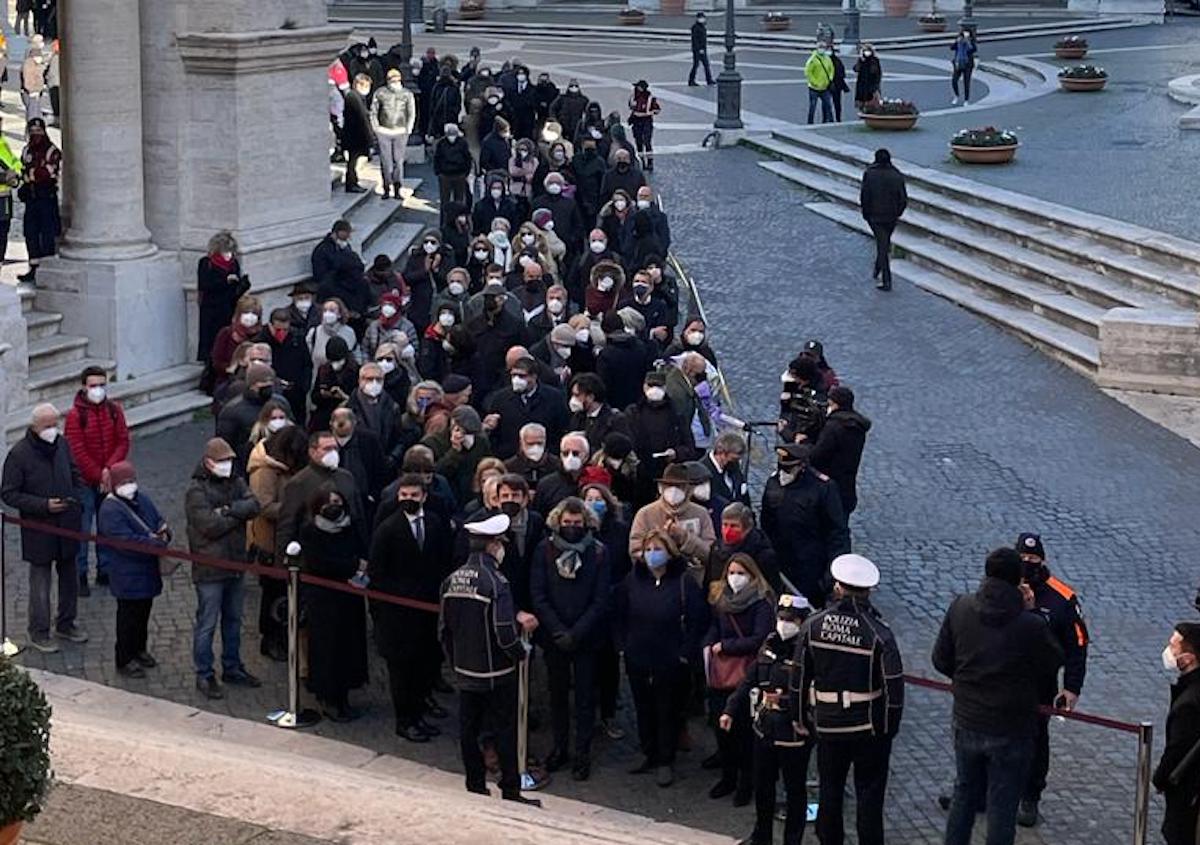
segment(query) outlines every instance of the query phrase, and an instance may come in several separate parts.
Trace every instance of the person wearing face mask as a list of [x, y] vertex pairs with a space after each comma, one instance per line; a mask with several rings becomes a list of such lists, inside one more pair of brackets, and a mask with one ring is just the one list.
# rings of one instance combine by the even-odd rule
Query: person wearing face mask
[[[1053, 576], [1046, 564], [1046, 554], [1040, 535], [1032, 533], [1021, 533], [1015, 546], [1024, 566], [1024, 583], [1033, 591], [1035, 611], [1045, 618], [1064, 655], [1064, 668], [1061, 685], [1056, 675], [1038, 689], [1038, 703], [1073, 710], [1081, 693], [1086, 671], [1089, 635], [1075, 592], [1068, 584]], [[1049, 717], [1039, 714], [1033, 759], [1017, 813], [1017, 824], [1024, 827], [1036, 826], [1038, 819], [1038, 807], [1046, 782], [1050, 761], [1049, 734]]]
[[[786, 817], [782, 845], [802, 845], [807, 812], [807, 771], [813, 744], [810, 725], [803, 707], [797, 708], [798, 671], [793, 656], [795, 640], [812, 609], [802, 596], [783, 594], [779, 596], [773, 630], [767, 635], [756, 657], [749, 665], [742, 681], [726, 701], [718, 722], [721, 731], [734, 735], [740, 724], [752, 726], [755, 821], [753, 832], [739, 845], [772, 845], [776, 803], [776, 781], [782, 776], [786, 798]], [[793, 721], [795, 712], [801, 713], [802, 722]]]
[[865, 42], [860, 47], [859, 56], [853, 68], [856, 75], [856, 83], [854, 97], [856, 109], [861, 110], [864, 105], [874, 102], [880, 98], [882, 78], [882, 71], [879, 59], [872, 45]]
[[575, 132], [585, 112], [588, 102], [588, 98], [582, 94], [578, 79], [570, 78], [566, 90], [559, 94], [550, 104], [548, 112], [549, 119], [557, 123], [564, 128], [571, 140], [575, 141]]
[[[533, 612], [539, 620], [539, 638], [543, 645], [549, 681], [554, 747], [545, 760], [547, 771], [554, 772], [571, 762], [573, 779], [580, 782], [590, 777], [592, 740], [595, 724], [596, 669], [599, 650], [609, 634], [608, 605], [611, 590], [607, 549], [596, 537], [600, 519], [578, 498], [572, 495], [557, 505], [546, 518], [548, 533], [533, 555], [530, 577]], [[573, 756], [569, 744], [572, 710], [569, 703], [572, 680], [575, 694], [573, 712], [576, 732]]]
[[[484, 286], [492, 264], [493, 246], [486, 236], [482, 234], [473, 236], [469, 247], [468, 258], [466, 267], [470, 280], [467, 290], [468, 295], [478, 294]], [[503, 273], [503, 268], [499, 268], [499, 272]], [[490, 227], [490, 221], [486, 225]]]
[[[235, 450], [224, 440], [216, 436], [208, 441], [185, 494], [184, 506], [190, 552], [236, 562], [246, 562], [248, 558], [246, 539], [247, 523], [257, 515], [262, 507], [243, 479], [234, 472]], [[224, 698], [223, 684], [258, 688], [262, 683], [247, 671], [240, 658], [244, 573], [194, 562], [191, 572], [197, 604], [192, 647], [197, 689], [210, 700]], [[222, 651], [222, 683], [217, 680], [214, 669], [213, 640], [219, 623], [221, 629]]]
[[558, 457], [548, 452], [546, 448], [547, 434], [545, 426], [536, 422], [530, 422], [522, 426], [518, 435], [519, 448], [517, 453], [505, 461], [506, 472], [521, 476], [531, 488], [536, 488], [542, 479], [560, 470], [561, 464]]
[[667, 314], [667, 326], [669, 331], [668, 344], [673, 342], [676, 328], [679, 322], [680, 313], [679, 302], [679, 286], [677, 277], [660, 255], [646, 257], [641, 267], [648, 275], [652, 286], [651, 295], [665, 303]]
[[553, 82], [549, 73], [544, 71], [538, 74], [537, 81], [534, 87], [535, 105], [535, 127], [540, 137], [542, 130], [550, 116], [550, 106], [560, 97], [560, 88]]
[[424, 234], [419, 244], [410, 249], [402, 274], [409, 288], [411, 298], [407, 305], [406, 315], [417, 331], [408, 336], [415, 339], [430, 322], [432, 302], [436, 290], [446, 287], [446, 274], [452, 268], [452, 251], [442, 245], [440, 234], [431, 229]]
[[506, 164], [506, 171], [509, 179], [510, 193], [518, 205], [520, 217], [523, 220], [527, 218], [531, 210], [531, 202], [534, 191], [533, 180], [539, 164], [535, 143], [526, 136], [517, 136], [521, 139], [513, 146], [512, 152]]
[[[417, 368], [419, 377], [442, 381], [452, 373], [452, 355], [446, 346], [455, 347], [451, 339], [457, 326], [461, 330], [461, 322], [462, 304], [443, 299], [435, 307], [436, 317], [426, 329], [420, 340], [417, 356]], [[466, 289], [461, 279], [458, 283], [459, 289]]]
[[485, 87], [481, 94], [481, 102], [476, 130], [479, 141], [481, 157], [483, 141], [490, 135], [498, 134], [496, 120], [502, 120], [504, 124], [504, 133], [508, 133], [511, 114], [504, 90], [493, 83]]
[[761, 529], [756, 526], [754, 512], [749, 506], [740, 502], [727, 504], [720, 516], [717, 541], [713, 545], [705, 565], [704, 582], [709, 585], [719, 582], [728, 562], [734, 555], [745, 554], [752, 558], [768, 584], [776, 591], [782, 591], [777, 558], [773, 547]]
[[[145, 677], [145, 669], [155, 667], [158, 663], [148, 651], [148, 623], [154, 599], [162, 590], [159, 556], [144, 552], [112, 548], [109, 555], [111, 592], [116, 601], [116, 626], [115, 661], [118, 674], [133, 678]], [[170, 544], [171, 531], [147, 493], [139, 490], [136, 471], [131, 462], [121, 461], [112, 466], [113, 491], [100, 504], [98, 518], [100, 535], [110, 539], [164, 548]]]
[[490, 281], [485, 285], [481, 297], [484, 305], [483, 312], [468, 320], [465, 328], [474, 341], [476, 350], [473, 357], [471, 378], [476, 396], [483, 400], [498, 386], [506, 370], [505, 360], [508, 352], [513, 346], [524, 346], [529, 334], [524, 321], [506, 306], [507, 295], [501, 281]]
[[[530, 222], [545, 245], [543, 254], [549, 259], [548, 263], [556, 279], [564, 280], [570, 267], [573, 266], [574, 256], [569, 254], [567, 245], [556, 231], [557, 226], [551, 210], [545, 207], [536, 207], [532, 213]], [[543, 193], [535, 202], [540, 206], [544, 206], [549, 195]]]
[[829, 50], [829, 56], [834, 68], [833, 79], [829, 89], [833, 107], [835, 122], [842, 123], [842, 95], [850, 91], [849, 87], [846, 82], [846, 72], [844, 64], [839, 55], [839, 47], [831, 42]]
[[379, 315], [370, 322], [363, 337], [362, 344], [364, 352], [368, 358], [373, 358], [379, 346], [385, 343], [394, 344], [402, 348], [408, 344], [409, 340], [418, 337], [417, 329], [404, 313], [404, 298], [399, 290], [391, 290], [381, 296]]
[[[637, 558], [642, 552], [647, 538], [652, 532], [661, 531], [667, 534], [676, 546], [679, 553], [690, 561], [702, 562], [706, 560], [716, 539], [712, 522], [705, 508], [690, 500], [692, 487], [687, 467], [681, 463], [672, 463], [663, 470], [662, 475], [656, 480], [658, 497], [637, 510], [631, 524], [629, 543], [630, 558]], [[634, 442], [638, 443], [635, 430]]]
[[1152, 778], [1155, 788], [1165, 796], [1165, 812], [1161, 829], [1166, 845], [1190, 845], [1195, 842], [1199, 811], [1195, 798], [1200, 791], [1200, 769], [1193, 753], [1200, 740], [1200, 676], [1195, 670], [1200, 666], [1200, 623], [1182, 622], [1176, 625], [1162, 654], [1163, 667], [1174, 676], [1170, 692], [1170, 705], [1166, 720], [1164, 749]]
[[452, 56], [444, 56], [438, 67], [438, 75], [431, 88], [429, 113], [426, 130], [427, 136], [437, 141], [444, 137], [446, 128], [452, 125], [457, 129], [463, 106], [462, 90], [457, 75], [457, 59]]
[[541, 804], [521, 795], [517, 748], [518, 665], [527, 658], [527, 647], [522, 641], [522, 633], [532, 633], [535, 623], [530, 615], [516, 612], [509, 583], [500, 573], [506, 556], [503, 536], [509, 529], [509, 518], [503, 513], [466, 524], [471, 553], [467, 561], [447, 578], [441, 586], [441, 610], [438, 633], [446, 661], [454, 671], [460, 699], [461, 745], [468, 792], [488, 795], [485, 764], [479, 741], [486, 718], [491, 724], [501, 772], [500, 785], [502, 798], [520, 803]]
[[303, 426], [306, 421], [306, 401], [308, 388], [312, 380], [312, 358], [304, 343], [303, 334], [296, 332], [292, 323], [292, 310], [288, 308], [277, 308], [271, 312], [269, 324], [263, 336], [271, 352], [272, 365], [276, 372], [278, 385], [291, 410], [292, 417], [297, 425]]
[[709, 798], [717, 799], [732, 795], [734, 806], [745, 806], [750, 803], [753, 788], [752, 745], [749, 720], [738, 719], [729, 730], [721, 730], [719, 722], [729, 698], [744, 680], [764, 641], [773, 629], [775, 595], [752, 558], [744, 554], [735, 554], [728, 561], [720, 578], [709, 585], [708, 594], [711, 621], [704, 641], [708, 716], [717, 741], [717, 752], [705, 762], [705, 767], [720, 768], [721, 778], [709, 791]]
[[602, 187], [605, 174], [607, 170], [606, 160], [600, 154], [596, 140], [589, 135], [576, 142], [577, 151], [571, 160], [571, 165], [575, 178], [575, 200], [579, 207], [580, 214], [583, 221], [594, 221], [603, 203]]
[[805, 63], [805, 75], [807, 83], [809, 99], [807, 123], [813, 124], [816, 106], [820, 102], [822, 115], [822, 123], [829, 123], [833, 121], [832, 99], [831, 90], [834, 80], [835, 69], [826, 43], [820, 41]]
[[455, 213], [451, 213], [452, 206], [469, 208], [471, 196], [468, 180], [475, 167], [475, 161], [457, 123], [448, 121], [444, 126], [444, 135], [435, 144], [433, 154], [434, 173], [438, 178], [441, 215], [440, 224], [444, 227], [455, 218]]
[[595, 320], [614, 313], [625, 286], [625, 273], [619, 262], [599, 261], [592, 267], [584, 297], [585, 311]]
[[[130, 437], [122, 405], [107, 396], [108, 374], [101, 366], [87, 366], [81, 373], [81, 386], [65, 419], [64, 433], [82, 482], [76, 495], [81, 504], [83, 531], [91, 531], [104, 495], [112, 490], [110, 470], [113, 465], [126, 459], [130, 449]], [[88, 584], [88, 543], [80, 542], [77, 560], [80, 596], [90, 595]], [[109, 549], [96, 546], [96, 582], [101, 585], [108, 581]]]
[[622, 263], [620, 255], [610, 247], [609, 237], [602, 228], [598, 227], [591, 230], [586, 241], [586, 249], [581, 255], [573, 271], [568, 277], [566, 286], [572, 302], [582, 307], [585, 301], [585, 292], [591, 277], [592, 270], [600, 262]]
[[320, 322], [320, 309], [313, 306], [316, 300], [316, 285], [311, 279], [294, 285], [289, 294], [290, 304], [286, 309], [289, 315], [291, 332], [303, 341], [309, 329], [316, 327]]
[[378, 144], [383, 197], [401, 200], [405, 151], [416, 120], [416, 102], [413, 94], [405, 89], [400, 69], [390, 69], [386, 75], [386, 85], [377, 89], [371, 99], [369, 116], [371, 128]]
[[[369, 455], [370, 460], [365, 462], [367, 471], [374, 479], [367, 487], [359, 486], [367, 495], [369, 503], [378, 501], [378, 493], [389, 477], [393, 477], [402, 462], [403, 448], [400, 438], [401, 409], [383, 389], [384, 377], [382, 368], [373, 361], [363, 365], [358, 372], [358, 386], [341, 408], [333, 412], [330, 422], [336, 433], [336, 423], [340, 412], [348, 410], [353, 416], [352, 428], [364, 432], [368, 432], [376, 438], [384, 461], [382, 466], [375, 465], [374, 455]], [[372, 510], [368, 507], [368, 516], [372, 516]]]
[[729, 500], [716, 494], [712, 485], [711, 473], [704, 463], [700, 461], [691, 461], [684, 464], [687, 468], [693, 487], [692, 492], [692, 500], [707, 510], [715, 528], [721, 525], [722, 517], [725, 508], [730, 504]]
[[518, 453], [518, 438], [521, 427], [532, 421], [543, 425], [551, 442], [557, 441], [567, 429], [568, 414], [564, 392], [555, 386], [541, 383], [536, 361], [526, 355], [518, 359], [509, 369], [509, 385], [498, 389], [485, 399], [483, 426], [489, 433], [495, 455], [504, 461]]
[[[237, 475], [244, 478], [246, 474], [246, 464], [252, 446], [251, 433], [265, 406], [270, 402], [283, 407], [282, 396], [277, 396], [275, 372], [270, 366], [256, 363], [247, 368], [246, 387], [238, 399], [225, 405], [217, 418], [216, 435], [233, 446], [236, 454], [234, 468]], [[290, 406], [283, 409], [290, 414]]]
[[[373, 590], [434, 603], [438, 602], [440, 585], [449, 572], [451, 536], [449, 523], [427, 504], [428, 495], [422, 477], [412, 472], [400, 476], [394, 497], [397, 508], [380, 522], [373, 533], [367, 573]], [[437, 617], [427, 612], [381, 601], [370, 601], [370, 609], [378, 651], [387, 663], [396, 735], [409, 742], [424, 743], [441, 733], [432, 723], [429, 704], [440, 667], [440, 654], [437, 638]]]
[[969, 105], [971, 77], [975, 66], [977, 49], [974, 33], [967, 29], [962, 29], [953, 43], [948, 48], [953, 53], [952, 60], [952, 88], [953, 92], [952, 105], [960, 105], [958, 81], [963, 80], [963, 96], [961, 102]]
[[858, 502], [856, 480], [867, 433], [871, 427], [871, 421], [854, 409], [854, 392], [848, 387], [839, 385], [829, 392], [828, 416], [813, 447], [812, 464], [816, 469], [829, 475], [837, 485], [847, 518], [855, 511]]
[[234, 368], [234, 353], [242, 343], [255, 341], [261, 332], [262, 308], [260, 300], [255, 295], [247, 294], [239, 298], [230, 322], [218, 332], [213, 344], [209, 361], [211, 376], [201, 380], [210, 383], [212, 395], [216, 395], [232, 376]]
[[537, 137], [537, 93], [535, 87], [530, 81], [528, 68], [520, 64], [513, 66], [515, 84], [508, 91], [507, 103], [512, 120], [512, 127], [515, 138], [530, 139]]
[[[1019, 802], [1028, 780], [1038, 728], [1039, 691], [1056, 681], [1064, 654], [1044, 616], [1036, 612], [1033, 589], [1022, 583], [1025, 567], [1017, 550], [1002, 547], [988, 554], [985, 564], [985, 575], [976, 593], [957, 597], [947, 611], [932, 652], [933, 668], [952, 680], [954, 735], [957, 776], [946, 825], [946, 845], [966, 845], [970, 842], [981, 795], [985, 794], [988, 842], [1014, 843]], [[818, 710], [817, 737], [824, 742]], [[822, 796], [824, 800], [825, 772], [822, 768]], [[882, 785], [877, 793], [882, 804]]]
[[[536, 207], [548, 209], [553, 223], [553, 232], [563, 243], [571, 260], [577, 256], [583, 248], [584, 221], [576, 197], [576, 191], [564, 172], [549, 171], [539, 183], [539, 190], [535, 201]], [[545, 227], [544, 221], [540, 226]]]
[[[502, 174], [490, 174], [487, 179], [487, 189], [484, 195], [476, 201], [472, 211], [472, 227], [475, 234], [485, 236], [493, 231], [493, 222], [498, 218], [504, 218], [513, 228], [520, 223], [519, 210], [515, 202], [507, 193], [506, 185]], [[488, 261], [494, 260], [489, 256]], [[493, 246], [489, 243], [489, 249]]]
[[[23, 519], [43, 522], [76, 532], [81, 530], [81, 512], [77, 494], [81, 479], [67, 443], [60, 435], [60, 414], [52, 404], [39, 404], [34, 408], [26, 435], [11, 446], [5, 458], [0, 486], [0, 499]], [[87, 635], [75, 624], [79, 581], [77, 567], [78, 544], [75, 540], [21, 528], [21, 556], [29, 565], [29, 601], [28, 622], [29, 644], [42, 653], [58, 652], [58, 646], [51, 638], [51, 615], [50, 592], [53, 571], [57, 570], [58, 582], [57, 615], [54, 621], [54, 636], [75, 643], [87, 642]]]
[[426, 436], [421, 442], [430, 447], [437, 458], [435, 466], [436, 472], [447, 479], [455, 496], [456, 503], [460, 508], [472, 498], [472, 482], [479, 462], [492, 454], [491, 444], [477, 412], [469, 406], [465, 405], [454, 409], [450, 416], [450, 424], [441, 432]]
[[709, 334], [707, 326], [699, 316], [691, 316], [687, 321], [678, 339], [671, 343], [664, 352], [664, 357], [671, 358], [690, 351], [698, 353], [715, 367], [719, 366], [715, 352], [709, 343]]
[[358, 385], [358, 366], [350, 354], [346, 342], [340, 337], [332, 337], [324, 349], [328, 360], [316, 369], [313, 386], [310, 395], [312, 409], [308, 419], [309, 431], [321, 431], [327, 429], [331, 412], [349, 398]]
[[742, 469], [741, 464], [746, 452], [746, 437], [737, 431], [727, 431], [719, 434], [715, 439], [708, 453], [701, 461], [710, 474], [715, 495], [730, 502], [738, 501], [749, 507], [750, 503], [749, 491]]
[[365, 517], [364, 506], [365, 494], [361, 491], [353, 474], [342, 466], [338, 437], [329, 431], [319, 431], [308, 436], [307, 463], [286, 482], [281, 493], [275, 537], [275, 560], [285, 560], [287, 545], [294, 540], [299, 540], [301, 529], [311, 517], [307, 506], [314, 495], [324, 486], [330, 484], [338, 491], [348, 511], [354, 536], [346, 539], [367, 548], [370, 524]]
[[[603, 481], [602, 473], [608, 476], [607, 486], [616, 500], [620, 503], [622, 519], [628, 523], [629, 511], [638, 497], [640, 468], [640, 462], [630, 436], [619, 432], [612, 432], [607, 436], [593, 456], [591, 462], [593, 469], [588, 477], [597, 481]], [[625, 528], [625, 541], [622, 545], [626, 558], [628, 554], [628, 526]]]
[[506, 277], [506, 286], [519, 299], [527, 322], [541, 313], [545, 305], [545, 291], [557, 276], [557, 264], [549, 253], [545, 240], [537, 228], [530, 222], [521, 224], [516, 237], [516, 244], [520, 249], [512, 272]]
[[614, 593], [614, 622], [618, 650], [624, 653], [626, 671], [634, 702], [643, 761], [630, 771], [632, 775], [654, 772], [657, 785], [667, 788], [674, 782], [673, 764], [686, 715], [692, 667], [700, 661], [700, 644], [708, 625], [708, 608], [697, 582], [687, 575], [687, 563], [674, 539], [666, 531], [654, 530], [645, 536], [644, 552], [640, 544], [632, 571]]
[[573, 146], [568, 140], [561, 140], [561, 128], [557, 123], [549, 122], [542, 131], [543, 142], [539, 144], [539, 166], [534, 178], [535, 196], [535, 206], [546, 193], [545, 180], [548, 175], [555, 173], [563, 177], [564, 183], [560, 194], [573, 201], [575, 189], [575, 177], [571, 164], [571, 158], [574, 151]]
[[440, 75], [440, 65], [434, 48], [430, 47], [419, 60], [415, 55], [410, 64], [412, 74], [415, 76], [417, 85], [417, 116], [416, 129], [421, 139], [425, 139], [432, 134], [430, 127], [433, 89]]
[[762, 528], [778, 555], [780, 570], [805, 596], [814, 607], [824, 607], [829, 584], [828, 579], [830, 561], [850, 550], [850, 535], [837, 487], [829, 478], [810, 467], [812, 447], [806, 444], [788, 444], [775, 448], [779, 468], [768, 480], [764, 488], [760, 512]]
[[628, 102], [630, 113], [628, 122], [633, 134], [637, 154], [642, 167], [646, 171], [653, 171], [653, 134], [654, 118], [661, 113], [661, 106], [655, 96], [650, 92], [649, 85], [645, 80], [638, 80], [634, 86]]
[[706, 15], [702, 12], [697, 12], [695, 21], [690, 28], [690, 42], [692, 58], [692, 63], [688, 78], [689, 87], [697, 86], [696, 75], [698, 68], [702, 65], [705, 73], [706, 85], [711, 86], [715, 83], [713, 78], [707, 53], [707, 42], [708, 36], [706, 22]]
[[513, 136], [509, 121], [504, 117], [496, 116], [491, 131], [481, 137], [478, 169], [481, 174], [497, 174], [507, 177], [508, 165], [514, 151]]
[[[403, 410], [413, 384], [421, 379], [419, 372], [415, 375], [405, 365], [405, 359], [401, 358], [400, 347], [389, 342], [380, 345], [376, 351], [374, 362], [379, 366], [384, 376], [384, 393]], [[404, 446], [411, 445], [409, 441]], [[406, 439], [402, 435], [400, 440]]]
[[219, 331], [231, 322], [238, 300], [251, 289], [249, 278], [243, 274], [237, 254], [238, 250], [236, 241], [228, 231], [220, 231], [210, 239], [205, 255], [199, 259], [197, 266], [197, 288], [199, 319], [198, 330], [197, 361], [209, 362], [215, 340]]
[[[333, 722], [350, 722], [362, 714], [349, 703], [349, 691], [365, 684], [368, 678], [365, 605], [360, 596], [316, 585], [304, 584], [303, 599], [309, 636], [307, 689], [314, 695], [323, 716]], [[307, 502], [308, 518], [300, 530], [301, 562], [304, 574], [340, 581], [354, 577], [367, 551], [360, 545], [360, 533], [353, 530], [349, 508], [334, 485], [326, 483]]]
[[58, 237], [63, 233], [59, 206], [58, 183], [62, 165], [62, 152], [47, 136], [45, 121], [40, 117], [35, 117], [27, 122], [27, 143], [21, 155], [22, 183], [17, 196], [25, 204], [23, 230], [29, 264], [27, 272], [17, 276], [18, 282], [28, 285], [36, 284], [37, 268], [42, 259], [56, 253]]
[[311, 256], [312, 275], [317, 287], [317, 302], [339, 298], [345, 307], [344, 321], [349, 325], [356, 318], [362, 318], [370, 304], [368, 288], [364, 281], [366, 269], [362, 259], [351, 245], [352, 226], [347, 220], [337, 220], [330, 231], [314, 249]]
[[581, 476], [591, 454], [591, 447], [588, 440], [580, 434], [575, 432], [564, 435], [559, 442], [559, 453], [560, 467], [555, 471], [546, 475], [538, 482], [532, 506], [535, 511], [541, 514], [549, 514], [551, 510], [568, 497], [578, 495]]
[[[547, 310], [529, 323], [531, 334], [537, 335], [549, 329], [530, 349], [530, 353], [540, 364], [550, 368], [555, 377], [552, 383], [566, 388], [577, 369], [581, 372], [594, 370], [594, 356], [577, 351], [575, 330], [564, 320], [554, 323], [553, 328], [549, 328], [550, 321], [566, 315], [566, 291], [558, 286], [553, 286], [557, 296], [547, 296]], [[548, 313], [551, 307], [561, 309], [558, 315]]]
[[[678, 417], [667, 397], [663, 373], [651, 372], [645, 374], [638, 400], [626, 407], [625, 413], [631, 437], [638, 457], [639, 471], [637, 491], [633, 501], [638, 507], [651, 501], [657, 496], [656, 479], [671, 462], [692, 460], [698, 455], [691, 438], [690, 428]], [[604, 380], [611, 398], [616, 388], [609, 379]], [[611, 345], [602, 352], [600, 365], [609, 353]], [[604, 378], [605, 366], [598, 368], [598, 374]]]
[[[633, 204], [632, 197], [636, 195], [638, 189], [646, 184], [643, 172], [632, 164], [633, 155], [628, 149], [620, 148], [613, 153], [613, 163], [606, 172], [601, 187], [601, 196], [609, 200], [600, 211], [600, 217], [604, 218], [606, 214], [615, 212], [623, 224], [627, 217], [632, 217]], [[617, 243], [614, 233], [608, 227], [604, 227], [609, 236], [610, 243]]]
[[345, 192], [350, 193], [364, 193], [367, 189], [360, 185], [357, 170], [359, 159], [367, 156], [375, 141], [370, 108], [368, 104], [372, 89], [371, 78], [363, 72], [354, 76], [352, 88], [346, 93], [343, 112], [343, 123], [342, 136], [347, 158], [345, 178]]
[[567, 425], [568, 430], [582, 432], [590, 443], [601, 443], [614, 431], [628, 435], [629, 431], [626, 419], [622, 413], [611, 406], [606, 400], [606, 390], [603, 382], [595, 373], [581, 373], [573, 378], [570, 385], [568, 405], [571, 415]]
[[[647, 216], [652, 224], [653, 230], [662, 248], [655, 256], [666, 254], [670, 250], [671, 238], [669, 223], [667, 216], [659, 207], [655, 201], [652, 188], [646, 184], [637, 189], [636, 196], [636, 208], [638, 213]], [[643, 267], [650, 256], [648, 255], [636, 266]]]
[[[439, 322], [445, 330], [464, 321], [472, 284], [471, 273], [465, 266], [455, 266], [446, 273], [446, 286], [435, 294], [431, 308], [432, 319], [430, 327]], [[440, 315], [442, 311], [449, 311], [453, 319], [449, 324]]]

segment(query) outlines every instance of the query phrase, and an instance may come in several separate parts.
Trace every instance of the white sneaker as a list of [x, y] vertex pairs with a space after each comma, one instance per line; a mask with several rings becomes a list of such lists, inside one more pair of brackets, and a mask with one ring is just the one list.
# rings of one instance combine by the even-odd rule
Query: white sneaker
[[958, 96], [953, 96], [951, 102], [952, 106], [956, 106], [959, 105], [959, 100]]

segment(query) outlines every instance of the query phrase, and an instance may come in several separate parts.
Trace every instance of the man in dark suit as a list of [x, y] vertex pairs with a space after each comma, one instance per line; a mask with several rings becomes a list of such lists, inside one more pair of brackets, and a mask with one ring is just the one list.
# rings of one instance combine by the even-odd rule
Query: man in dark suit
[[691, 40], [692, 66], [689, 74], [688, 86], [697, 86], [695, 77], [698, 67], [702, 64], [705, 72], [706, 84], [712, 86], [714, 82], [707, 54], [707, 38], [706, 17], [704, 12], [698, 12], [694, 23], [691, 28]]
[[[441, 583], [453, 568], [450, 556], [451, 535], [447, 521], [424, 508], [426, 492], [422, 477], [411, 473], [400, 477], [396, 497], [399, 508], [380, 524], [373, 537], [368, 568], [371, 589], [433, 604], [438, 602]], [[387, 663], [390, 688], [395, 714], [397, 735], [410, 742], [424, 743], [441, 731], [427, 720], [431, 708], [431, 696], [439, 670], [441, 655], [437, 638], [437, 615], [427, 611], [372, 599], [370, 606], [380, 653]]]
[[353, 87], [345, 96], [343, 124], [343, 143], [346, 150], [347, 160], [345, 182], [345, 190], [349, 193], [362, 193], [367, 190], [359, 185], [357, 173], [357, 163], [359, 158], [368, 156], [374, 139], [369, 117], [368, 101], [372, 88], [371, 78], [365, 74], [360, 74], [355, 77]]
[[1153, 785], [1165, 795], [1166, 802], [1162, 831], [1166, 845], [1194, 845], [1199, 830], [1197, 796], [1200, 791], [1200, 762], [1194, 753], [1188, 765], [1181, 765], [1200, 742], [1200, 671], [1200, 623], [1183, 622], [1176, 626], [1162, 656], [1165, 668], [1178, 673], [1178, 678], [1171, 688], [1171, 701], [1166, 723], [1165, 745], [1162, 756], [1153, 776]]
[[860, 195], [861, 212], [876, 238], [876, 255], [873, 278], [878, 279], [877, 288], [890, 291], [892, 285], [889, 256], [892, 233], [906, 207], [907, 199], [904, 177], [892, 164], [889, 150], [881, 148], [875, 152], [874, 163], [868, 166], [863, 176]]
[[483, 427], [488, 431], [495, 455], [504, 461], [519, 453], [519, 430], [529, 422], [537, 422], [545, 427], [548, 442], [557, 442], [565, 432], [569, 416], [565, 395], [561, 389], [540, 382], [538, 362], [527, 355], [518, 359], [509, 369], [510, 384], [494, 391], [485, 401]]
[[710, 451], [700, 461], [711, 475], [712, 494], [714, 500], [738, 501], [750, 507], [751, 503], [747, 484], [740, 465], [746, 450], [746, 443], [744, 437], [736, 431], [726, 431], [717, 436]]

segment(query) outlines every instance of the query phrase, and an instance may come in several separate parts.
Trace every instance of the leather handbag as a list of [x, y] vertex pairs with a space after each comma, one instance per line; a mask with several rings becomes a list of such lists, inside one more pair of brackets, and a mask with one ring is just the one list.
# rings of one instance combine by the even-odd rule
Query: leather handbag
[[[728, 655], [724, 653], [713, 653], [711, 647], [707, 650], [706, 673], [708, 686], [712, 689], [720, 691], [731, 691], [737, 688], [744, 679], [750, 666], [756, 659], [756, 654], [742, 655]], [[739, 637], [744, 636], [735, 618], [731, 614], [730, 621]]]

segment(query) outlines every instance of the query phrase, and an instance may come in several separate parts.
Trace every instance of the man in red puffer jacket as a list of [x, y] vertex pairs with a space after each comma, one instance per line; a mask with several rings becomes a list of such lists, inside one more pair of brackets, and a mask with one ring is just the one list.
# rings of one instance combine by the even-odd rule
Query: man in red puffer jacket
[[[106, 389], [108, 378], [105, 370], [94, 365], [83, 369], [81, 377], [82, 389], [77, 392], [72, 408], [66, 413], [65, 434], [73, 458], [79, 470], [84, 485], [77, 493], [82, 506], [82, 531], [94, 532], [99, 505], [110, 488], [109, 470], [113, 465], [129, 458], [130, 439], [123, 409], [116, 401], [108, 399]], [[88, 584], [88, 543], [80, 542], [77, 560], [81, 597], [90, 595]], [[108, 584], [108, 550], [97, 545], [97, 585]]]

